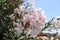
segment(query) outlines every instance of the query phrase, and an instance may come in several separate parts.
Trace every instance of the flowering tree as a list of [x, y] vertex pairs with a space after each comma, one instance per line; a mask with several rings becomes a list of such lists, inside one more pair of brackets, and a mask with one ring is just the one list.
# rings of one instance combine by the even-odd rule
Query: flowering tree
[[[41, 38], [41, 36], [44, 37], [42, 36], [46, 36], [50, 38], [50, 35], [52, 34], [47, 34], [49, 33], [45, 34], [43, 32], [46, 28], [50, 28], [49, 27], [53, 29], [57, 29], [60, 28], [59, 26], [60, 26], [59, 24], [58, 27], [56, 27], [59, 22], [59, 17], [57, 20], [57, 18], [48, 22], [45, 24], [46, 18], [44, 14], [44, 11], [41, 10], [34, 7], [33, 8], [34, 0], [0, 0], [0, 10], [1, 8], [0, 13], [0, 36], [1, 38], [0, 39], [5, 40], [39, 40], [44, 38]], [[55, 34], [51, 35], [54, 36], [54, 35]], [[26, 3], [25, 4], [25, 2], [26, 2]], [[22, 5], [21, 6], [21, 4], [22, 4]], [[45, 40], [46, 39], [44, 39], [44, 40]]]
[[[28, 36], [32, 37], [35, 36], [40, 33], [43, 26], [45, 22], [45, 18], [46, 20], [44, 13], [43, 15], [43, 11], [41, 11], [41, 10], [34, 7], [32, 7], [33, 1], [34, 0], [28, 0], [27, 3], [29, 4], [25, 5], [27, 6], [21, 5], [18, 7], [14, 9], [14, 14], [13, 14], [9, 16], [10, 18], [10, 20], [12, 20], [14, 28], [17, 33], [18, 38], [20, 36], [25, 37], [23, 36], [30, 37]], [[24, 33], [26, 35], [23, 35]], [[26, 2], [26, 1], [25, 0], [25, 2]], [[22, 33], [23, 31], [23, 34]]]

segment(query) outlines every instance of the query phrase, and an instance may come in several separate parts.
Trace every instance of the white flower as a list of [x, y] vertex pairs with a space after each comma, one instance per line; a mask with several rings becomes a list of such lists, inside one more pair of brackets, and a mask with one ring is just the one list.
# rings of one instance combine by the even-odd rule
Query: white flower
[[14, 28], [16, 32], [18, 37], [20, 34], [21, 34], [23, 29], [22, 28], [14, 27]]
[[53, 28], [60, 29], [60, 18], [59, 20], [60, 17], [55, 17], [52, 21], [52, 25], [55, 27]]
[[22, 12], [23, 11], [25, 10], [25, 6], [19, 6], [19, 8]]
[[34, 0], [28, 0], [29, 5], [30, 4], [34, 4]]

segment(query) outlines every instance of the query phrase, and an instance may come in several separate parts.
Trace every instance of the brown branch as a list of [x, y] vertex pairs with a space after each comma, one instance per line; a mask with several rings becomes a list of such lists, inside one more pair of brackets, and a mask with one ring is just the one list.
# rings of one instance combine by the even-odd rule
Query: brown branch
[[50, 35], [48, 34], [38, 34], [37, 37], [42, 37], [40, 36], [44, 37], [42, 36], [50, 37]]

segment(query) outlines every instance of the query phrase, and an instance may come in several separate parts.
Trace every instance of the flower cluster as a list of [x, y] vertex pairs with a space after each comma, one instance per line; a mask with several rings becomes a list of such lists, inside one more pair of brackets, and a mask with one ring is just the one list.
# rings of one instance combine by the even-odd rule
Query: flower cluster
[[55, 17], [52, 21], [52, 24], [55, 29], [60, 29], [60, 16], [57, 16], [59, 17]]
[[[35, 35], [39, 34], [43, 25], [44, 25], [46, 17], [45, 16], [43, 13], [45, 11], [41, 11], [41, 10], [34, 7], [31, 7], [27, 6], [29, 7], [23, 6], [19, 6], [18, 8], [14, 9], [14, 14], [10, 15], [10, 19], [13, 20], [13, 27], [14, 25], [16, 32], [17, 30], [17, 34], [23, 33], [22, 32], [22, 30], [26, 30], [23, 32], [27, 34], [25, 35], [29, 35], [29, 34], [34, 36]], [[28, 0], [31, 1], [33, 0]]]

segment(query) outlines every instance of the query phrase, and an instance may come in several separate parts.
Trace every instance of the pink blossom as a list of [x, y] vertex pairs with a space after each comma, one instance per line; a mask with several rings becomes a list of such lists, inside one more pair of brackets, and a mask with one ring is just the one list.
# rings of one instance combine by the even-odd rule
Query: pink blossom
[[23, 28], [23, 26], [21, 24], [13, 22], [13, 24], [14, 26], [19, 28]]
[[19, 8], [15, 8], [17, 9], [14, 9], [14, 13], [21, 13], [21, 10]]
[[[42, 25], [40, 24], [45, 22], [45, 18], [43, 14], [33, 13], [34, 14], [29, 14], [28, 16], [28, 14], [23, 17], [23, 20], [26, 22], [30, 22], [31, 25], [33, 23], [34, 26], [35, 22], [38, 27], [40, 25]], [[39, 25], [37, 25], [37, 24], [38, 24]]]
[[32, 33], [30, 32], [33, 31], [29, 28], [27, 28], [24, 32], [26, 33], [26, 37], [27, 36]]
[[[15, 20], [19, 22], [18, 23], [14, 22], [13, 24], [14, 24], [16, 28], [17, 26], [17, 30], [19, 28], [25, 28], [22, 26], [27, 26], [25, 25], [28, 21], [29, 25], [29, 29], [28, 27], [24, 32], [26, 33], [26, 35], [32, 34], [30, 35], [36, 35], [40, 33], [42, 26], [43, 24], [44, 26], [45, 20], [46, 19], [44, 14], [39, 10], [35, 8], [31, 7], [24, 8], [26, 7], [22, 6], [21, 7], [14, 9], [15, 14], [16, 13], [19, 13], [19, 15], [22, 10], [23, 13], [22, 14], [25, 12], [26, 12], [26, 14], [21, 16], [24, 16], [21, 18], [23, 19], [17, 18], [21, 20], [20, 21], [18, 20]], [[20, 24], [22, 20], [23, 24], [23, 25]], [[31, 1], [33, 0], [29, 0]]]
[[9, 16], [10, 18], [10, 20], [14, 20], [15, 19], [14, 14], [13, 14]]

